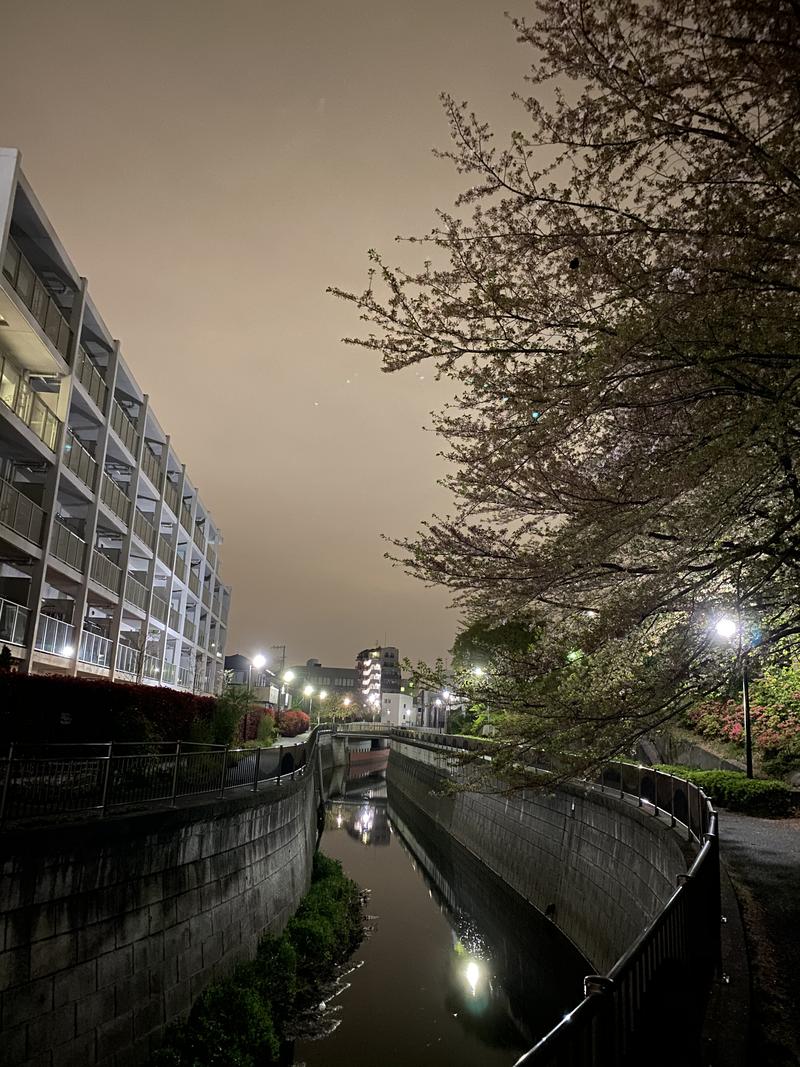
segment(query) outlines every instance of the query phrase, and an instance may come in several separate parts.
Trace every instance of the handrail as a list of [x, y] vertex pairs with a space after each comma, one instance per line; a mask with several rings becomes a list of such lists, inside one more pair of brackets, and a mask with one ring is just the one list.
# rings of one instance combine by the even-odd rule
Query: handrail
[[303, 777], [309, 767], [313, 772], [317, 730], [300, 743], [253, 749], [174, 742], [171, 751], [123, 751], [140, 743], [65, 744], [62, 748], [74, 750], [73, 756], [56, 750], [61, 746], [11, 743], [7, 754], [0, 762], [0, 779], [4, 784], [0, 806], [0, 822], [43, 818], [49, 815], [107, 815], [112, 809], [172, 805], [184, 797], [211, 796], [223, 797], [228, 789], [241, 789], [256, 793], [264, 785], [282, 785], [285, 781]]

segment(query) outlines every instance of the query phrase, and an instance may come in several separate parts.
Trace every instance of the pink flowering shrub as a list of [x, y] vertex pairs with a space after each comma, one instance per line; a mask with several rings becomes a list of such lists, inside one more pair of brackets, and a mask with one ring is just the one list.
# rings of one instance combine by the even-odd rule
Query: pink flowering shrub
[[[800, 699], [767, 705], [751, 704], [751, 724], [753, 745], [765, 758], [765, 762], [776, 772], [784, 771], [800, 763]], [[692, 729], [704, 737], [744, 746], [744, 715], [742, 703], [729, 700], [711, 700], [699, 705], [688, 713], [688, 723]]]

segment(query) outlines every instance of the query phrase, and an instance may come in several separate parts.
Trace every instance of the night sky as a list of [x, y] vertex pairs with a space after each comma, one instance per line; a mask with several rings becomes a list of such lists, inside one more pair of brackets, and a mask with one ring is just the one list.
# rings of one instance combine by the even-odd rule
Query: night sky
[[435, 437], [421, 428], [449, 393], [427, 368], [387, 377], [373, 355], [340, 344], [340, 337], [360, 330], [353, 309], [324, 294], [327, 284], [361, 291], [366, 281], [366, 249], [383, 249], [394, 263], [416, 264], [419, 251], [392, 245], [396, 233], [422, 233], [434, 223], [434, 207], [449, 208], [460, 183], [447, 164], [432, 157], [431, 147], [446, 147], [447, 127], [437, 96], [445, 89], [503, 128], [525, 121], [509, 94], [520, 86], [529, 60], [503, 15], [509, 0], [425, 0], [309, 3], [187, 0], [77, 0], [72, 4], [47, 1], [2, 5], [3, 58], [0, 64], [0, 144], [21, 149], [28, 177], [135, 374], [224, 534], [223, 576], [234, 589], [228, 650], [251, 654], [285, 642], [290, 663], [314, 656], [329, 664], [351, 665], [358, 650], [376, 641], [397, 644], [405, 656], [430, 658], [449, 650], [458, 620], [442, 591], [427, 589], [386, 562], [381, 534], [408, 535], [434, 510], [447, 510]]

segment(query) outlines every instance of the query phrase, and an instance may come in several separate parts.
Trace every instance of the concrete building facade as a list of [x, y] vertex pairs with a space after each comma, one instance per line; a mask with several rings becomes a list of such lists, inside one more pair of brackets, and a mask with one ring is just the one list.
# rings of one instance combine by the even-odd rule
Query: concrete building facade
[[366, 706], [377, 711], [380, 707], [382, 693], [400, 693], [402, 685], [399, 651], [395, 646], [378, 646], [362, 650], [357, 656], [356, 667], [360, 680], [361, 699]]
[[23, 173], [19, 151], [0, 148], [0, 580], [0, 638], [24, 670], [131, 680], [213, 694], [221, 688], [230, 594], [220, 575], [219, 552], [222, 536], [150, 403], [93, 303], [87, 282], [74, 267]]

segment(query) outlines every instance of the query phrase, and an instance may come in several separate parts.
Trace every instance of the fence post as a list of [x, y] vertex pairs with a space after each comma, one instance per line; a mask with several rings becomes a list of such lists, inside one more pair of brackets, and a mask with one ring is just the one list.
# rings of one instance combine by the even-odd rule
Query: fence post
[[111, 767], [113, 755], [113, 740], [108, 746], [107, 760], [106, 765], [102, 793], [101, 812], [102, 816], [105, 816], [108, 804], [111, 774]]
[[255, 765], [253, 781], [252, 791], [257, 793], [260, 767], [260, 757], [261, 749], [260, 747], [256, 749], [255, 758]]
[[641, 809], [642, 805], [642, 774], [643, 768], [640, 762], [638, 769], [638, 805]]
[[227, 769], [227, 765], [229, 746], [226, 746], [223, 754], [222, 767], [219, 796], [221, 799], [224, 795], [225, 785]]
[[278, 748], [278, 763], [277, 784], [280, 785], [281, 783], [282, 759], [283, 747], [281, 744]]
[[179, 740], [176, 744], [176, 749], [174, 758], [175, 760], [173, 772], [173, 776], [171, 798], [171, 806], [175, 806], [176, 801], [179, 766], [181, 751], [181, 743]]
[[2, 796], [0, 800], [0, 824], [4, 821], [5, 817], [7, 800], [10, 784], [12, 768], [14, 748], [14, 742], [11, 742], [9, 746], [6, 771], [3, 787]]
[[670, 798], [671, 796], [670, 813], [671, 819], [670, 823], [671, 827], [675, 828], [676, 822], [674, 811], [674, 773], [670, 771]]
[[687, 841], [691, 841], [692, 832], [691, 831], [691, 810], [692, 786], [688, 779], [686, 779], [687, 814]]
[[658, 780], [661, 772], [653, 769], [653, 786], [654, 800], [653, 798], [654, 815], [656, 818], [659, 814], [658, 795]]

